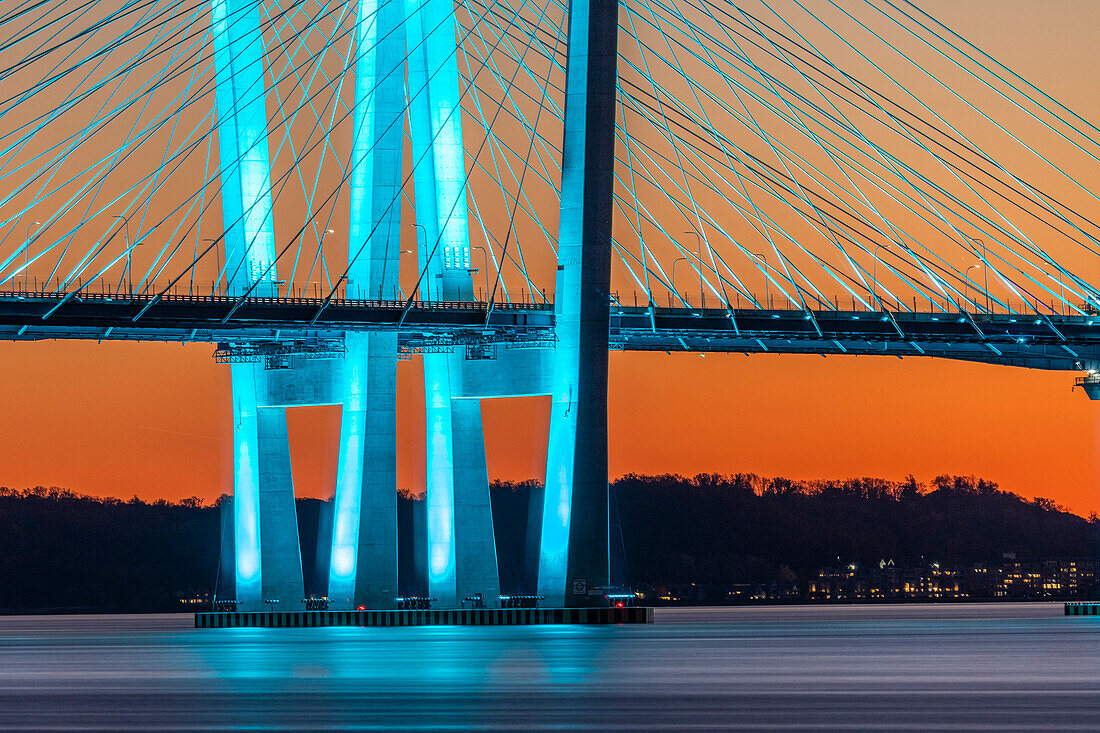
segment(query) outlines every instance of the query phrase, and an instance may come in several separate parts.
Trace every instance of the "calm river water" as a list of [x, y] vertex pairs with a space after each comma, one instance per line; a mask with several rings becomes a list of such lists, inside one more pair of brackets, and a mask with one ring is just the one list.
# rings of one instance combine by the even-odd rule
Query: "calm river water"
[[0, 728], [7, 730], [226, 730], [705, 730], [1100, 730], [1100, 618], [1066, 618], [1060, 604], [664, 609], [650, 627], [471, 627], [194, 630], [190, 616], [0, 617]]

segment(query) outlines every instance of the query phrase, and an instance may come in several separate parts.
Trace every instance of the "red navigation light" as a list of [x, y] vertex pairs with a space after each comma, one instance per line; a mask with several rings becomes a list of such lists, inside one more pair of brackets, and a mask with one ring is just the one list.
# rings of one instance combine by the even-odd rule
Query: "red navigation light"
[[625, 607], [625, 606], [624, 602], [620, 601], [619, 601], [615, 603], [615, 607], [617, 608], [621, 608]]
[[360, 605], [357, 609], [359, 611], [366, 611], [365, 606]]

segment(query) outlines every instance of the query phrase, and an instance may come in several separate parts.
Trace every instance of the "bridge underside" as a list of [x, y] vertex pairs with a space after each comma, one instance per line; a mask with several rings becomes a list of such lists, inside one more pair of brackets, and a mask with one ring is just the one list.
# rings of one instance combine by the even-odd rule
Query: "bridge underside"
[[[396, 332], [399, 347], [406, 352], [467, 350], [470, 358], [494, 356], [493, 350], [554, 347], [555, 316], [551, 305], [499, 304], [491, 309], [478, 302], [329, 301], [309, 299], [253, 299], [168, 297], [135, 301], [89, 296], [68, 300], [28, 294], [0, 298], [0, 340], [71, 339], [213, 343], [224, 347], [225, 360], [333, 353], [342, 354], [344, 332]], [[640, 351], [906, 356], [923, 356], [1049, 370], [1100, 371], [1100, 316], [1039, 316], [1023, 314], [876, 313], [867, 311], [701, 310], [657, 308], [613, 307], [609, 332], [611, 350]]]

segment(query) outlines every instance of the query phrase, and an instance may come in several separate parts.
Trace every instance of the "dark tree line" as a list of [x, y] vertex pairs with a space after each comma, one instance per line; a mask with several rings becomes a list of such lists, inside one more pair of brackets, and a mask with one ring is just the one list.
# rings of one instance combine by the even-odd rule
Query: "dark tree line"
[[[966, 477], [938, 477], [930, 485], [869, 479], [800, 482], [747, 475], [651, 476], [628, 475], [611, 484], [613, 571], [624, 584], [745, 583], [812, 577], [821, 567], [854, 561], [869, 564], [891, 558], [897, 565], [995, 563], [1008, 551], [1021, 560], [1092, 558], [1096, 551], [1097, 519], [1076, 516], [1043, 499], [1031, 500], [998, 489], [995, 484]], [[218, 581], [222, 507], [191, 499], [180, 502], [98, 499], [55, 488], [18, 490], [0, 488], [0, 611], [180, 611], [179, 598], [212, 592]], [[494, 483], [492, 495], [502, 592], [530, 592], [542, 490], [536, 482]], [[297, 501], [307, 589], [322, 590], [327, 554], [320, 546], [331, 531], [324, 502], [305, 499]], [[402, 497], [400, 529], [402, 588], [417, 591], [425, 554], [415, 551], [423, 534], [423, 502]]]

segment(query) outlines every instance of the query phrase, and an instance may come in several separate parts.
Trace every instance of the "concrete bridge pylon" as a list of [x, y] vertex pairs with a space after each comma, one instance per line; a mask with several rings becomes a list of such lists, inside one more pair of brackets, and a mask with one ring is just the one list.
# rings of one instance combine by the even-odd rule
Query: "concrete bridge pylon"
[[[426, 421], [427, 581], [437, 607], [459, 607], [476, 596], [486, 608], [499, 606], [499, 585], [480, 399], [551, 394], [553, 401], [538, 587], [550, 606], [591, 605], [607, 585], [607, 469], [606, 400], [617, 6], [607, 0], [575, 4], [571, 12], [557, 309], [557, 344], [552, 348], [502, 350], [496, 360], [470, 360], [461, 352], [423, 354]], [[236, 594], [241, 610], [299, 610], [305, 593], [284, 409], [297, 405], [342, 405], [328, 583], [330, 608], [392, 608], [398, 592], [396, 509], [396, 391], [397, 333], [343, 333], [343, 357], [232, 365], [234, 424], [234, 518]], [[410, 127], [415, 210], [419, 271], [418, 298], [429, 301], [474, 300], [454, 8], [448, 0], [398, 3], [359, 0], [356, 42], [347, 291], [350, 298], [383, 298], [399, 292], [405, 121]], [[231, 294], [277, 295], [278, 281], [267, 137], [260, 7], [255, 0], [212, 0], [227, 283]], [[587, 589], [579, 592], [570, 581], [582, 577]]]

